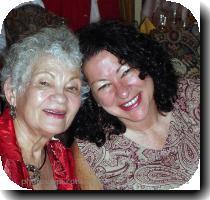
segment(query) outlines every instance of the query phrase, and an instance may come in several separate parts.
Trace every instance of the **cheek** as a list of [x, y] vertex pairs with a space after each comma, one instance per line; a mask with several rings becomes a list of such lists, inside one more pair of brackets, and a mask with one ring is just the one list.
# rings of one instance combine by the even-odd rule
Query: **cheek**
[[147, 77], [145, 80], [145, 84], [147, 89], [149, 92], [151, 96], [153, 96], [154, 90], [154, 83], [152, 79], [153, 78]]
[[31, 96], [32, 100], [33, 101], [37, 103], [40, 103], [47, 99], [50, 95], [49, 92], [43, 91], [36, 91], [32, 92], [30, 96]]
[[126, 81], [128, 85], [139, 85], [140, 86], [144, 84], [144, 80], [142, 80], [137, 76], [139, 75], [135, 73], [134, 76], [132, 73], [131, 75], [127, 77], [125, 81]]
[[69, 108], [70, 112], [74, 111], [75, 112], [71, 114], [74, 114], [75, 113], [79, 110], [80, 104], [81, 106], [80, 96], [71, 96], [73, 97], [68, 97], [68, 103], [69, 101], [68, 106], [68, 110]]
[[39, 91], [35, 90], [27, 93], [26, 94], [22, 99], [22, 108], [23, 112], [27, 114], [32, 113], [33, 116], [35, 117], [36, 114], [38, 114], [39, 110], [43, 108], [48, 106], [50, 103], [50, 97], [49, 99], [50, 94], [45, 91]]
[[50, 94], [52, 94], [48, 91], [44, 91], [34, 90], [35, 91], [31, 91], [28, 95], [30, 96], [30, 100], [29, 103], [31, 107], [35, 109], [46, 107], [50, 104], [51, 100], [50, 102]]
[[112, 91], [108, 92], [105, 94], [104, 93], [102, 94], [94, 95], [94, 99], [95, 98], [97, 103], [98, 103], [103, 107], [109, 107], [113, 105], [115, 101], [115, 96], [114, 92], [110, 92]]
[[18, 108], [23, 108], [27, 106], [30, 106], [32, 108], [41, 102], [46, 98], [46, 95], [42, 93], [37, 91], [38, 90], [28, 89], [30, 90], [26, 90], [24, 94], [20, 94], [20, 98], [17, 99], [17, 108], [20, 107]]
[[136, 75], [133, 75], [129, 77], [128, 76], [127, 83], [128, 85], [132, 86], [136, 86], [142, 89], [145, 88], [147, 92], [149, 92], [153, 94], [154, 88], [154, 86], [152, 78], [148, 76], [144, 78], [146, 79], [142, 80], [141, 80], [138, 75], [140, 74], [136, 73], [134, 74]]

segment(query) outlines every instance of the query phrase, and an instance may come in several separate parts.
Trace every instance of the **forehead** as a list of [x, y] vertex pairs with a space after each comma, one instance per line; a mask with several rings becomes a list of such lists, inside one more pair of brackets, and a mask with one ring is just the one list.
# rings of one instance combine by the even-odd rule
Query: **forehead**
[[103, 50], [101, 51], [97, 54], [88, 60], [87, 62], [92, 62], [106, 64], [110, 62], [119, 63], [118, 58], [113, 54], [105, 50]]
[[120, 65], [119, 61], [117, 57], [111, 53], [105, 50], [102, 51], [95, 55], [85, 62], [83, 67], [84, 69], [85, 74], [93, 73], [93, 72], [101, 74], [101, 73], [105, 73], [107, 71], [115, 71]]
[[40, 56], [33, 64], [32, 69], [32, 74], [36, 73], [35, 74], [40, 72], [41, 71], [54, 71], [56, 73], [62, 72], [64, 73], [69, 72], [75, 74], [80, 74], [80, 70], [79, 66], [73, 66], [70, 64], [66, 62], [62, 62], [62, 61], [56, 58], [51, 55], [42, 55], [44, 56]]

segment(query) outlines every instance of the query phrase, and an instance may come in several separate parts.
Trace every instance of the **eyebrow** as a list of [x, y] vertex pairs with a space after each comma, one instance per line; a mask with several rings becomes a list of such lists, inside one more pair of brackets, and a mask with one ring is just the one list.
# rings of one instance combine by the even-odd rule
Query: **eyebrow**
[[43, 71], [45, 70], [42, 71], [34, 72], [33, 75], [45, 74], [49, 74], [50, 76], [55, 77], [53, 74], [47, 71]]
[[[33, 74], [36, 75], [43, 74], [47, 74], [51, 76], [53, 78], [55, 78], [57, 76], [47, 71], [40, 71], [36, 73]], [[80, 80], [80, 77], [78, 76], [74, 76], [70, 78], [69, 81], [75, 80], [76, 79]]]
[[122, 67], [123, 66], [125, 65], [120, 65], [116, 71], [116, 73], [118, 73]]
[[105, 79], [99, 79], [101, 80], [97, 80], [93, 82], [90, 84], [91, 86], [96, 83], [105, 81], [109, 81]]
[[[95, 81], [89, 85], [91, 85], [91, 86], [96, 83], [98, 82], [107, 81], [106, 79], [101, 79], [96, 81]], [[120, 70], [125, 64], [121, 65], [120, 65], [116, 71], [116, 74], [119, 73]]]
[[75, 80], [76, 79], [81, 80], [80, 77], [74, 76], [70, 78], [69, 81]]
[[121, 65], [120, 66], [116, 71], [116, 73], [118, 73], [122, 67], [127, 65], [130, 69], [130, 66], [126, 63]]

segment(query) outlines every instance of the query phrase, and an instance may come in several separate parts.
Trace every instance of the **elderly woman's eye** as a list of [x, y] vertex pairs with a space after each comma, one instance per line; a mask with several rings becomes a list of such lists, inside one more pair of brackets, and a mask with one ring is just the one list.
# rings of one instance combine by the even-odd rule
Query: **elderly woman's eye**
[[76, 94], [80, 93], [80, 91], [79, 87], [75, 86], [70, 86], [72, 87], [67, 87], [66, 90], [71, 93]]
[[42, 86], [50, 86], [50, 84], [46, 81], [41, 81], [38, 83]]

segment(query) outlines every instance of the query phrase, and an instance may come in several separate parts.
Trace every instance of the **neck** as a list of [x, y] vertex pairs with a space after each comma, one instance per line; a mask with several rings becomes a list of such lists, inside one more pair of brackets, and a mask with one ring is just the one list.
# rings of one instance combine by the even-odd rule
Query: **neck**
[[22, 156], [25, 162], [30, 162], [30, 160], [40, 160], [40, 159], [44, 152], [43, 150], [45, 145], [49, 140], [48, 138], [44, 137], [41, 136], [35, 133], [31, 130], [27, 128], [26, 127], [26, 126], [17, 119], [16, 118], [14, 122], [15, 132], [18, 144], [21, 150]]
[[164, 116], [160, 114], [158, 115], [158, 119], [152, 125], [146, 129], [142, 130], [136, 129], [131, 129], [127, 127], [126, 131], [124, 135], [131, 140], [140, 145], [147, 148], [154, 149], [158, 149], [158, 150], [162, 149], [165, 144], [169, 132], [169, 128], [171, 119], [171, 112], [165, 114]]

